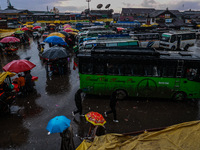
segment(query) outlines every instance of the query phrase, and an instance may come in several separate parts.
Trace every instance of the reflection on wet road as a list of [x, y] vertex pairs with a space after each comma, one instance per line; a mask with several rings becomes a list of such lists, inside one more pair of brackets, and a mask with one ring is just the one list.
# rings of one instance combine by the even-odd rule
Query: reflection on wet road
[[[76, 115], [74, 119], [70, 113], [75, 109], [74, 96], [79, 87], [79, 83], [78, 70], [73, 70], [73, 55], [70, 61], [71, 61], [67, 75], [47, 77], [45, 69], [45, 66], [39, 58], [36, 41], [31, 41], [31, 45], [23, 46], [18, 50], [17, 55], [11, 56], [1, 56], [0, 67], [1, 68], [9, 62], [15, 59], [22, 59], [31, 55], [30, 61], [37, 65], [31, 72], [32, 75], [39, 77], [35, 87], [35, 91], [25, 98], [17, 98], [13, 105], [18, 107], [13, 107], [13, 109], [17, 109], [10, 115], [5, 115], [0, 117], [0, 141], [0, 148], [3, 149], [15, 148], [20, 149], [44, 149], [53, 150], [60, 149], [61, 139], [59, 134], [47, 135], [46, 127], [49, 120], [55, 116], [64, 115], [72, 120], [72, 125], [74, 130], [74, 134], [82, 137], [87, 135], [89, 127], [89, 123], [85, 121], [85, 118], [78, 115]], [[164, 127], [178, 123], [194, 120], [198, 120], [200, 115], [199, 111], [200, 101], [175, 102], [170, 100], [165, 100], [155, 99], [157, 100], [128, 98], [129, 100], [119, 101], [116, 108], [117, 110], [117, 117], [120, 123], [114, 123], [112, 113], [106, 119], [107, 123], [105, 125], [108, 133], [123, 133], [130, 132], [152, 128]], [[96, 111], [102, 114], [105, 111], [109, 110], [109, 97], [103, 97], [88, 95], [83, 102], [83, 113], [86, 113], [90, 111]], [[82, 142], [79, 138], [75, 136], [74, 140], [77, 147]], [[198, 53], [199, 49], [197, 49]]]

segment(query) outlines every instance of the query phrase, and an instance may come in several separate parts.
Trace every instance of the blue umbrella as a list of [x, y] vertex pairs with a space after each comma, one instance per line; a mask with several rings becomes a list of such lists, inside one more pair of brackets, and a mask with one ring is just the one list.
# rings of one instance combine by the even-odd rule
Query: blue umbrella
[[67, 44], [61, 37], [55, 36], [50, 36], [52, 37], [47, 37], [44, 41], [44, 42], [51, 43], [54, 45], [60, 44], [61, 45], [67, 45]]
[[57, 116], [53, 118], [48, 122], [48, 124], [46, 128], [50, 133], [61, 133], [70, 126], [70, 124], [71, 120], [64, 116]]

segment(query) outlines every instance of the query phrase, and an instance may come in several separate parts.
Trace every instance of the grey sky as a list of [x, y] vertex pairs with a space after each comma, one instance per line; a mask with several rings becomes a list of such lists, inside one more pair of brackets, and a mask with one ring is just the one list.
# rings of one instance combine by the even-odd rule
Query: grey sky
[[[110, 8], [115, 10], [114, 11], [118, 13], [121, 12], [122, 7], [123, 8], [134, 8], [132, 7], [139, 8], [145, 8], [166, 9], [167, 7], [170, 9], [188, 10], [189, 9], [196, 10], [200, 10], [200, 0], [123, 0], [125, 1], [117, 0], [91, 0], [90, 4], [90, 8], [93, 9], [97, 9], [96, 7], [99, 3], [103, 4], [102, 10], [103, 9], [105, 9], [106, 4], [111, 4]], [[51, 9], [55, 6], [56, 7], [62, 12], [71, 11], [76, 12], [80, 12], [87, 8], [88, 7], [88, 3], [84, 0], [10, 0], [12, 5], [16, 8], [18, 9], [39, 10], [46, 10], [48, 5], [49, 9]], [[0, 3], [1, 8], [4, 9], [7, 7], [7, 0], [1, 0]]]

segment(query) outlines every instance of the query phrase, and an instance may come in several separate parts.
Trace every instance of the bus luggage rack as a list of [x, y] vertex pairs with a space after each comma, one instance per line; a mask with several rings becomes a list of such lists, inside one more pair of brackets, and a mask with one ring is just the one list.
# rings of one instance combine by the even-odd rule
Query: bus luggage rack
[[117, 55], [136, 55], [151, 56], [160, 56], [160, 53], [153, 48], [139, 48], [141, 47], [137, 48], [139, 47], [134, 48], [128, 47], [126, 48], [122, 47], [124, 48], [117, 47], [114, 47], [110, 48], [93, 48], [91, 51], [91, 55], [99, 54], [103, 54], [108, 55], [108, 54]]

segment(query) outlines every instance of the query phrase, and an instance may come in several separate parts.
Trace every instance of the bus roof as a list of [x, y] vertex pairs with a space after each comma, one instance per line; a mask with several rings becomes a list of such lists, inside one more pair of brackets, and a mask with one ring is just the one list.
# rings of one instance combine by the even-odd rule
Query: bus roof
[[105, 57], [107, 56], [112, 57], [131, 58], [129, 57], [130, 55], [132, 59], [137, 57], [140, 56], [145, 59], [146, 58], [164, 59], [173, 60], [192, 60], [199, 61], [200, 63], [200, 57], [190, 52], [172, 52], [162, 51], [158, 51], [152, 48], [148, 48], [134, 47], [135, 48], [127, 47], [128, 48], [123, 47], [101, 48], [95, 48], [95, 47], [88, 53], [80, 53], [79, 52], [78, 57], [94, 57], [96, 56], [101, 57]]
[[168, 33], [164, 33], [162, 34], [168, 35], [181, 34], [190, 34], [195, 32], [185, 31], [169, 31]]

